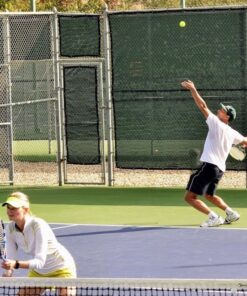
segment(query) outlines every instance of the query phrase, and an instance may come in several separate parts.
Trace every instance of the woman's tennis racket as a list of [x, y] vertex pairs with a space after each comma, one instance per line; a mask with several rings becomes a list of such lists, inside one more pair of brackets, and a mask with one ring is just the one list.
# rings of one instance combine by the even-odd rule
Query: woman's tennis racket
[[240, 161], [244, 160], [246, 156], [246, 152], [244, 147], [240, 145], [233, 145], [230, 151], [230, 155], [235, 159]]
[[6, 243], [5, 230], [3, 221], [1, 219], [0, 228], [0, 257], [2, 260], [6, 260]]

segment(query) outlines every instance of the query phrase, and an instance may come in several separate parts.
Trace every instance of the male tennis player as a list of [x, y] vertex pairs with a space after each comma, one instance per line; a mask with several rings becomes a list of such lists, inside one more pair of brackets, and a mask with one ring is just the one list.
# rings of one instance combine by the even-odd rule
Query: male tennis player
[[[201, 227], [212, 227], [230, 223], [236, 221], [240, 218], [240, 214], [229, 207], [222, 198], [216, 195], [215, 194], [217, 186], [225, 171], [226, 167], [226, 160], [233, 144], [240, 144], [246, 147], [247, 145], [247, 137], [245, 137], [229, 126], [229, 123], [236, 118], [236, 110], [231, 106], [226, 106], [221, 103], [221, 108], [217, 111], [217, 115], [214, 115], [208, 108], [207, 104], [200, 95], [192, 81], [188, 80], [181, 83], [182, 87], [190, 91], [195, 103], [206, 119], [206, 122], [208, 126], [208, 132], [200, 160], [202, 163], [201, 167], [190, 177], [186, 190], [185, 200], [192, 206], [199, 211], [209, 216], [208, 218], [203, 224], [202, 222]], [[198, 195], [204, 195], [207, 200], [227, 213], [225, 220], [214, 212], [202, 201], [197, 198]]]

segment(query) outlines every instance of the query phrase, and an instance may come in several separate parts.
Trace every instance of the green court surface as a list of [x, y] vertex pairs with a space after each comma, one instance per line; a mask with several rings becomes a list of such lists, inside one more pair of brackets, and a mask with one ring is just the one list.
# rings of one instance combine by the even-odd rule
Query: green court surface
[[56, 160], [57, 142], [54, 140], [49, 141], [47, 140], [28, 140], [24, 141], [13, 141], [13, 144], [14, 158], [19, 161], [27, 161], [32, 162], [45, 161], [49, 162], [53, 161], [57, 161]]
[[[20, 188], [7, 186], [0, 189], [0, 202], [4, 201], [10, 192], [15, 191], [22, 191], [29, 195], [31, 201], [33, 214], [43, 218], [50, 222], [88, 224], [129, 225], [171, 226], [197, 226], [207, 217], [186, 204], [183, 197], [185, 192], [183, 189], [147, 188], [124, 188], [90, 187], [36, 187]], [[242, 228], [247, 227], [247, 190], [230, 190], [219, 190], [218, 195], [222, 196], [229, 205], [240, 212], [241, 218], [239, 221], [231, 225], [221, 226], [224, 227], [238, 227]], [[5, 221], [7, 220], [5, 208], [1, 208], [0, 214]], [[223, 216], [225, 214], [220, 210], [214, 208], [216, 212]]]

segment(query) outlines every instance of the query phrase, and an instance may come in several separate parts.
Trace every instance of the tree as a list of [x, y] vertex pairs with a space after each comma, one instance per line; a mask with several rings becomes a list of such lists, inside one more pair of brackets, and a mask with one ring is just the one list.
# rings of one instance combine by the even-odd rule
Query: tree
[[28, 0], [19, 1], [17, 0], [10, 0], [6, 2], [5, 3], [5, 7], [2, 9], [1, 10], [15, 11], [19, 12], [20, 11], [29, 11], [30, 9], [30, 4]]
[[77, 2], [73, 0], [57, 0], [57, 5], [56, 7], [58, 11], [78, 11]]
[[47, 11], [54, 9], [52, 8], [57, 7], [57, 1], [55, 0], [37, 0], [37, 11], [45, 11], [49, 10]]
[[[50, 11], [54, 7], [56, 7], [58, 11], [79, 11], [87, 13], [96, 13], [101, 12], [106, 2], [109, 10], [127, 10], [132, 9], [136, 10], [141, 9], [173, 8], [180, 8], [180, 0], [36, 0], [36, 5], [37, 11]], [[185, 0], [186, 7], [203, 7], [207, 6], [242, 5], [246, 4], [246, 0]], [[0, 0], [0, 10], [3, 11], [7, 10], [12, 11], [30, 11], [30, 0]]]
[[85, 12], [90, 13], [94, 13], [102, 11], [104, 7], [105, 3], [103, 0], [89, 0], [84, 2], [87, 2], [85, 3], [79, 7], [79, 10]]

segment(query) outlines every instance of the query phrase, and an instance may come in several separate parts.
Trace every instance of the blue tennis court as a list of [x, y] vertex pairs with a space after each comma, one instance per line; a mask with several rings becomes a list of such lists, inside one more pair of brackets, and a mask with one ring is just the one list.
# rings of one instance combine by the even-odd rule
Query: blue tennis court
[[[232, 279], [236, 278], [241, 279], [247, 277], [247, 260], [246, 256], [247, 236], [247, 230], [243, 229], [212, 228], [210, 229], [192, 228], [117, 226], [110, 226], [51, 224], [52, 227], [59, 241], [65, 245], [70, 251], [74, 257], [77, 265], [78, 277], [115, 278], [205, 278]], [[22, 276], [26, 274], [24, 269], [14, 274], [17, 276]]]

